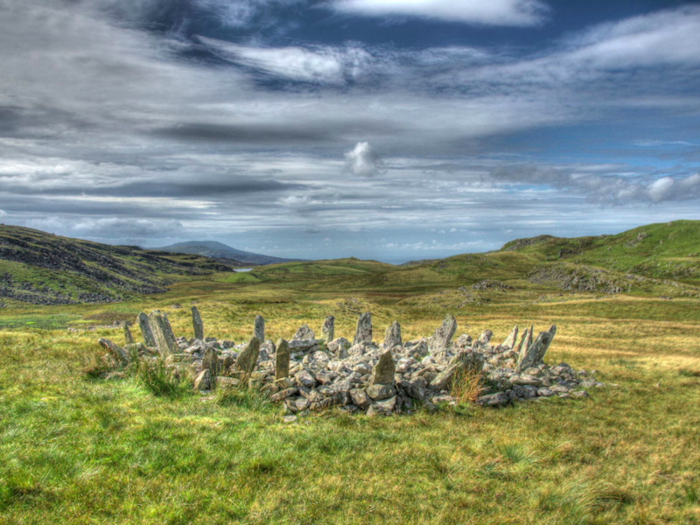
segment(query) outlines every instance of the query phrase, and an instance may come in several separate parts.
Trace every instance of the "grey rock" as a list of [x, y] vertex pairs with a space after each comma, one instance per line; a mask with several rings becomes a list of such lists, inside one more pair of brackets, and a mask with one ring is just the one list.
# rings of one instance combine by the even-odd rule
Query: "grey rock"
[[327, 343], [326, 347], [330, 353], [340, 359], [344, 359], [347, 358], [347, 351], [352, 345], [346, 338], [341, 337]]
[[556, 326], [553, 324], [547, 332], [541, 332], [537, 337], [533, 343], [529, 346], [525, 352], [520, 354], [520, 358], [516, 370], [518, 371], [542, 364], [545, 355], [556, 333]]
[[352, 389], [349, 393], [353, 403], [357, 406], [363, 409], [367, 408], [371, 404], [371, 400], [364, 389], [361, 389]]
[[402, 346], [401, 329], [398, 321], [393, 321], [391, 325], [386, 329], [383, 345], [384, 350], [390, 350], [397, 346]]
[[500, 406], [510, 403], [510, 398], [506, 393], [502, 392], [481, 396], [476, 400], [476, 404], [483, 406]]
[[395, 395], [395, 390], [393, 387], [379, 384], [375, 384], [370, 386], [366, 389], [367, 395], [372, 399], [376, 401], [386, 399]]
[[408, 381], [402, 382], [402, 385], [407, 395], [411, 398], [422, 401], [425, 400], [427, 393], [427, 384], [424, 378], [420, 377], [416, 377]]
[[278, 402], [288, 398], [299, 394], [299, 388], [293, 387], [281, 391], [271, 396], [270, 399], [271, 402]]
[[204, 333], [203, 322], [196, 306], [191, 307], [193, 325], [194, 333], [194, 339], [204, 340]]
[[492, 336], [493, 336], [493, 332], [490, 330], [484, 330], [478, 339], [477, 342], [482, 345], [485, 345], [489, 343]]
[[150, 327], [147, 315], [141, 311], [138, 316], [138, 321], [139, 327], [147, 347], [155, 347], [156, 345], [154, 336]]
[[165, 357], [170, 354], [178, 352], [178, 347], [168, 319], [166, 314], [158, 310], [154, 310], [148, 314], [148, 323], [151, 329], [155, 341], [155, 345], [161, 355]]
[[367, 415], [371, 417], [376, 416], [387, 416], [391, 415], [394, 411], [396, 407], [397, 403], [397, 398], [395, 395], [394, 397], [381, 401], [373, 403], [369, 408]]
[[321, 330], [322, 335], [326, 342], [329, 343], [334, 340], [334, 323], [335, 319], [333, 315], [328, 315], [325, 319], [323, 324]]
[[356, 331], [355, 336], [353, 341], [353, 345], [363, 344], [367, 344], [372, 342], [372, 329], [371, 316], [370, 312], [364, 312], [358, 319], [356, 327]]
[[454, 348], [456, 351], [465, 350], [472, 347], [473, 342], [471, 336], [467, 334], [461, 334], [454, 344]]
[[516, 350], [516, 351], [521, 357], [527, 349], [532, 343], [532, 341], [534, 326], [529, 327], [531, 328], [525, 330], [523, 334], [520, 342]]
[[298, 329], [293, 337], [293, 341], [302, 340], [315, 340], [315, 334], [311, 328], [306, 324], [304, 324]]
[[454, 356], [445, 370], [437, 375], [430, 383], [431, 389], [440, 391], [443, 390], [450, 390], [453, 382], [460, 374], [477, 374], [482, 371], [484, 364], [484, 358], [482, 353], [471, 351], [463, 351]]
[[576, 391], [571, 393], [571, 396], [577, 398], [584, 398], [589, 397], [589, 396], [588, 392], [584, 390], [579, 390], [581, 391]]
[[254, 336], [262, 343], [265, 339], [265, 325], [264, 318], [260, 315], [256, 315], [254, 322]]
[[537, 395], [541, 397], [550, 397], [554, 395], [555, 394], [550, 388], [542, 387], [544, 388], [539, 388], [537, 391]]
[[456, 401], [454, 397], [447, 395], [439, 395], [441, 396], [436, 396], [431, 399], [431, 402], [436, 405], [447, 403], [445, 404], [456, 404]]
[[283, 422], [286, 424], [288, 424], [296, 422], [298, 420], [297, 416], [293, 415], [289, 415], [287, 416], [283, 416]]
[[370, 385], [384, 385], [393, 386], [394, 384], [395, 365], [391, 351], [390, 349], [382, 354], [377, 362], [372, 369], [372, 375], [370, 381]]
[[321, 341], [314, 339], [292, 339], [288, 344], [291, 352], [308, 352], [318, 348]]
[[445, 352], [457, 328], [457, 324], [453, 315], [447, 314], [440, 327], [437, 328], [429, 340], [428, 344], [429, 354], [434, 355]]
[[296, 400], [296, 408], [298, 412], [300, 412], [309, 409], [311, 402], [307, 399], [303, 397], [300, 397], [300, 398]]
[[260, 348], [260, 340], [254, 336], [250, 340], [246, 346], [241, 352], [238, 357], [235, 364], [237, 370], [245, 376], [250, 376], [255, 368]]
[[120, 364], [127, 364], [129, 361], [129, 355], [120, 347], [111, 341], [107, 339], [100, 338], [98, 341], [101, 347], [108, 351]]
[[290, 360], [290, 350], [287, 341], [283, 339], [279, 339], [277, 342], [277, 347], [275, 355], [275, 379], [279, 380], [289, 376]]
[[216, 377], [219, 373], [221, 367], [218, 355], [215, 349], [209, 346], [204, 352], [202, 363], [202, 368], [210, 371], [212, 377]]
[[312, 388], [316, 385], [316, 381], [314, 376], [309, 370], [303, 369], [295, 374], [295, 377], [298, 383], [303, 386], [308, 388]]
[[211, 373], [209, 369], [205, 369], [196, 377], [194, 384], [195, 390], [202, 391], [212, 390], [212, 377]]
[[507, 337], [500, 346], [509, 350], [513, 350], [517, 342], [518, 330], [517, 324], [512, 330]]
[[240, 380], [237, 378], [222, 376], [215, 376], [215, 385], [219, 388], [225, 389], [226, 388], [235, 388], [240, 386]]

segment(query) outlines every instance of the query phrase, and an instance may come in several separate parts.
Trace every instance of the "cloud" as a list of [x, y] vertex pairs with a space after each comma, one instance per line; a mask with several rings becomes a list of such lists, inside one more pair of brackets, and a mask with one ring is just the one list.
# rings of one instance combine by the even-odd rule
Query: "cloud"
[[354, 79], [360, 76], [371, 60], [370, 54], [361, 48], [351, 46], [342, 48], [326, 46], [269, 48], [243, 46], [208, 38], [199, 37], [200, 41], [221, 53], [226, 57], [238, 63], [262, 70], [268, 73], [293, 80], [308, 82], [318, 82], [332, 84], [343, 84], [349, 79]]
[[344, 154], [345, 160], [345, 169], [352, 174], [360, 176], [367, 177], [377, 174], [379, 170], [379, 159], [368, 142], [358, 142], [354, 148]]
[[357, 15], [374, 17], [398, 16], [417, 17], [450, 22], [455, 22], [484, 25], [507, 26], [531, 26], [540, 24], [544, 21], [548, 11], [547, 4], [538, 0], [335, 0], [334, 6], [340, 12]]

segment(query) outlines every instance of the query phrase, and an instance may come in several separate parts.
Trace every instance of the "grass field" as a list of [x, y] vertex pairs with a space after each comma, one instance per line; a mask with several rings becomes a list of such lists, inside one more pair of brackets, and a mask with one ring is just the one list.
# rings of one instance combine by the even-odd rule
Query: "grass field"
[[[471, 272], [449, 264], [392, 270], [381, 264], [353, 261], [282, 265], [253, 271], [238, 283], [227, 274], [177, 282], [168, 293], [116, 304], [10, 308], [0, 316], [0, 523], [206, 523], [293, 524], [436, 523], [631, 524], [700, 523], [700, 303], [697, 298], [561, 293], [516, 279], [508, 282], [515, 289], [478, 292], [478, 300], [467, 300], [458, 285], [476, 283], [485, 272], [498, 276], [498, 262], [477, 259], [483, 267]], [[96, 343], [98, 336], [122, 341], [121, 329], [107, 326], [116, 321], [133, 320], [139, 311], [160, 308], [167, 311], [177, 335], [192, 335], [188, 308], [194, 303], [203, 315], [206, 334], [240, 341], [250, 336], [255, 313], [265, 316], [268, 338], [290, 337], [302, 322], [319, 331], [324, 315], [336, 315], [336, 334], [351, 338], [358, 312], [372, 310], [376, 341], [393, 318], [401, 321], [404, 340], [430, 335], [447, 311], [458, 317], [458, 331], [477, 335], [488, 327], [502, 340], [515, 323], [545, 328], [555, 321], [559, 331], [546, 360], [598, 371], [598, 379], [609, 385], [580, 400], [551, 399], [494, 410], [469, 406], [376, 419], [328, 411], [285, 425], [280, 407], [251, 392], [222, 398], [185, 392], [173, 398], [152, 395], [136, 374], [113, 380], [93, 379], [83, 372], [91, 357], [102, 353]]]

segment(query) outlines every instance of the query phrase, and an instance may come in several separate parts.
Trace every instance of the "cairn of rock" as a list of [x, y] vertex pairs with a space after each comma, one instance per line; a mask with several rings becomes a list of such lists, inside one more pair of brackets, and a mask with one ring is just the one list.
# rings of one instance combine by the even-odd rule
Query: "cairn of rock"
[[[395, 321], [388, 327], [382, 345], [372, 343], [372, 320], [368, 311], [359, 317], [353, 343], [342, 337], [329, 341], [315, 338], [314, 332], [306, 324], [299, 328], [291, 340], [266, 341], [255, 335], [249, 341], [236, 345], [232, 342], [211, 337], [175, 338], [165, 314], [155, 311], [138, 317], [145, 343], [129, 344], [122, 348], [108, 340], [100, 339], [99, 343], [119, 364], [126, 364], [137, 355], [142, 359], [152, 359], [159, 355], [178, 376], [189, 374], [195, 378], [195, 388], [202, 391], [233, 386], [255, 385], [269, 394], [271, 401], [284, 404], [288, 412], [296, 413], [338, 406], [345, 411], [381, 415], [410, 411], [419, 406], [432, 407], [441, 403], [457, 404], [452, 394], [457, 378], [480, 378], [481, 391], [475, 403], [486, 406], [497, 406], [531, 399], [553, 397], [584, 397], [588, 395], [584, 388], [604, 386], [582, 370], [577, 372], [564, 362], [554, 366], [545, 365], [544, 359], [556, 333], [555, 325], [533, 338], [533, 326], [523, 331], [518, 342], [519, 329], [515, 326], [501, 344], [492, 344], [493, 333], [487, 329], [475, 340], [465, 333], [452, 342], [457, 326], [455, 318], [448, 314], [430, 338], [402, 342], [399, 323]], [[203, 336], [201, 317], [194, 307], [192, 311], [195, 335]], [[264, 338], [264, 319], [256, 315], [253, 332]], [[329, 316], [324, 323], [323, 335], [333, 334], [333, 317]], [[146, 337], [148, 331], [149, 326], [155, 340], [150, 344]]]

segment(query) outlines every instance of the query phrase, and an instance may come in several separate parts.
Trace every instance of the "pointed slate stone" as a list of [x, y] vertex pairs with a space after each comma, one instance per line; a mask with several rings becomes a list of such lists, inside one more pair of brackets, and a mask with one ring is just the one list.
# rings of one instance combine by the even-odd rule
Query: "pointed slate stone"
[[191, 310], [192, 312], [192, 317], [194, 333], [194, 338], [200, 340], [204, 340], [204, 335], [203, 322], [196, 306], [192, 306]]
[[289, 376], [290, 358], [290, 352], [288, 342], [283, 339], [279, 339], [277, 343], [277, 348], [275, 356], [275, 379], [277, 380], [285, 378]]
[[325, 319], [321, 329], [322, 335], [326, 342], [328, 343], [334, 340], [334, 323], [335, 319], [333, 315], [329, 315]]
[[134, 342], [130, 329], [127, 323], [124, 323], [123, 329], [124, 329], [125, 344], [133, 344]]
[[212, 377], [216, 377], [219, 373], [221, 367], [219, 358], [215, 348], [209, 347], [205, 350], [202, 362], [202, 368], [210, 370]]
[[535, 340], [521, 356], [516, 371], [526, 370], [527, 368], [537, 366], [543, 363], [543, 359], [556, 333], [556, 326], [552, 325], [548, 331], [539, 333], [539, 334]]
[[360, 344], [368, 344], [372, 342], [372, 327], [371, 316], [370, 312], [364, 312], [358, 319], [357, 323], [355, 336], [353, 341], [353, 345]]
[[256, 364], [260, 348], [260, 340], [255, 336], [250, 339], [249, 342], [240, 354], [236, 362], [236, 368], [245, 375], [248, 376], [254, 371]]
[[138, 322], [140, 330], [144, 339], [146, 346], [152, 348], [156, 346], [154, 337], [151, 329], [149, 323], [147, 315], [141, 311], [138, 316]]
[[428, 345], [430, 354], [434, 355], [445, 352], [456, 330], [457, 326], [456, 318], [448, 313], [444, 319], [440, 327], [436, 329], [429, 341]]
[[518, 326], [516, 325], [501, 345], [503, 347], [509, 349], [507, 350], [512, 350], [517, 342], [518, 330]]
[[148, 323], [151, 328], [155, 342], [155, 345], [161, 355], [166, 356], [179, 351], [176, 341], [166, 314], [157, 310], [153, 310], [148, 317]]
[[521, 357], [527, 349], [532, 343], [532, 337], [534, 326], [533, 324], [529, 329], [526, 328], [521, 339], [520, 343], [517, 348], [517, 352]]
[[256, 315], [254, 322], [254, 337], [258, 338], [259, 343], [265, 341], [265, 325], [264, 318], [260, 315]]
[[315, 339], [315, 334], [311, 328], [306, 324], [304, 324], [298, 329], [293, 337], [293, 340], [308, 340]]
[[383, 345], [384, 349], [389, 350], [398, 345], [402, 345], [401, 330], [400, 326], [397, 320], [392, 323], [386, 330]]
[[116, 360], [122, 364], [125, 364], [129, 362], [129, 357], [125, 350], [120, 347], [111, 341], [107, 339], [100, 338], [98, 341], [99, 344], [113, 356]]

